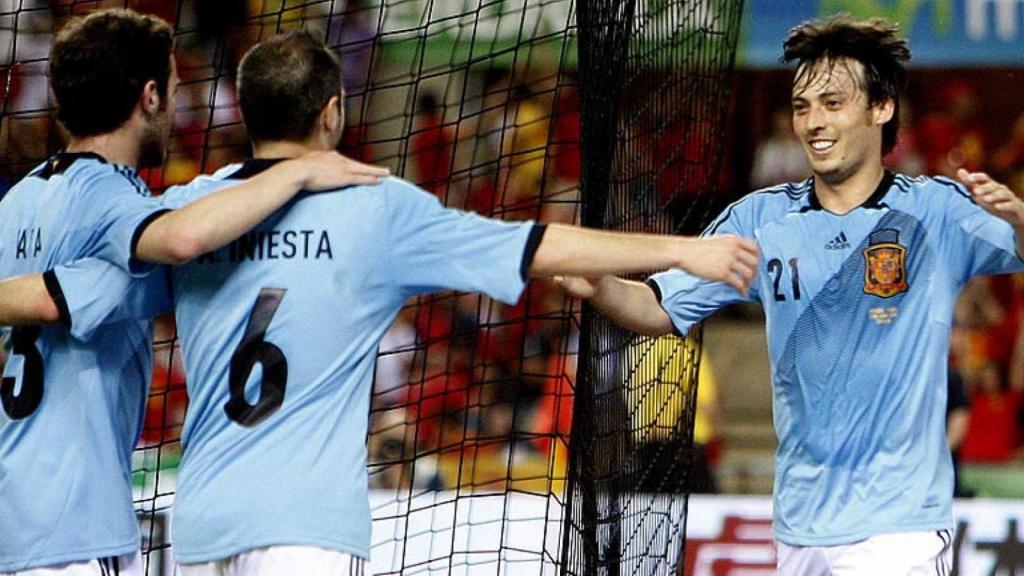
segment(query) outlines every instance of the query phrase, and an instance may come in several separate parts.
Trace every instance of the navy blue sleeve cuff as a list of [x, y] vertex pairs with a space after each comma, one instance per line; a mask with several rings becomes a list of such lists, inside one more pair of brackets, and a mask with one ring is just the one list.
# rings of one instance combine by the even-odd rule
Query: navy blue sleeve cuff
[[[657, 301], [663, 308], [662, 301], [663, 296], [660, 287], [653, 278], [649, 278], [644, 281], [644, 284], [652, 290]], [[685, 337], [685, 335], [681, 333], [675, 323], [676, 322], [671, 322], [673, 328], [673, 332], [676, 336]]]
[[151, 223], [164, 214], [171, 211], [170, 209], [163, 209], [152, 213], [143, 220], [136, 228], [131, 239], [129, 268], [131, 272], [140, 272], [145, 270], [147, 263], [140, 262], [136, 257], [137, 246], [142, 234]]
[[70, 330], [72, 326], [72, 321], [65, 296], [59, 281], [54, 270], [51, 269], [42, 274], [45, 286], [51, 298], [54, 302], [59, 312], [59, 322], [66, 328]]
[[520, 268], [520, 275], [524, 282], [529, 281], [529, 271], [537, 251], [540, 245], [547, 228], [547, 224], [535, 224], [532, 228], [526, 243]]

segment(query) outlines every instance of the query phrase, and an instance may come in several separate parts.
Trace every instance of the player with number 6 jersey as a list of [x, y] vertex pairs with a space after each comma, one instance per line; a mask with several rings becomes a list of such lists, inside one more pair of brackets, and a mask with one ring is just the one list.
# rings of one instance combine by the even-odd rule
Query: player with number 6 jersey
[[[379, 342], [408, 297], [444, 288], [484, 292], [511, 304], [517, 300], [543, 228], [529, 223], [507, 224], [443, 208], [436, 198], [402, 181], [391, 178], [376, 188], [362, 187], [305, 197], [231, 244], [172, 271], [175, 309], [183, 349], [190, 403], [182, 440], [184, 452], [174, 509], [175, 556], [185, 565], [230, 556], [253, 548], [290, 542], [343, 550], [359, 557], [368, 558], [370, 545], [365, 441], [373, 367]], [[254, 160], [225, 168], [165, 195], [166, 204], [184, 203], [265, 170], [273, 161]]]

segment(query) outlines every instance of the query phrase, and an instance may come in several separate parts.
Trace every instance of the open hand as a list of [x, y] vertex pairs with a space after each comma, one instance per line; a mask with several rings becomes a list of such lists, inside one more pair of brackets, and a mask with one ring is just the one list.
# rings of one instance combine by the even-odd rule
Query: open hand
[[976, 203], [986, 211], [1008, 222], [1015, 228], [1024, 228], [1024, 202], [1008, 187], [993, 179], [988, 174], [981, 172], [969, 172], [962, 168], [957, 171], [957, 177], [967, 187]]
[[748, 294], [750, 286], [757, 274], [759, 251], [755, 242], [734, 235], [723, 235], [695, 240], [687, 249], [680, 267], [691, 274], [709, 280], [723, 282], [730, 285], [744, 296]]
[[303, 189], [311, 191], [331, 190], [347, 186], [377, 184], [390, 174], [388, 169], [358, 162], [333, 151], [320, 151], [308, 153], [294, 160], [305, 175]]

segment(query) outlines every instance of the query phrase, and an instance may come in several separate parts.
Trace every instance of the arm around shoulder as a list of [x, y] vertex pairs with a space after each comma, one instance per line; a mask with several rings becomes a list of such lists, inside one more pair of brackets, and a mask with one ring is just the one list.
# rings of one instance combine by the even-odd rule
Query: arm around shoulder
[[133, 255], [140, 261], [179, 265], [226, 245], [257, 225], [303, 190], [315, 191], [336, 189], [347, 186], [377, 184], [389, 172], [385, 169], [360, 163], [333, 152], [316, 152], [282, 162], [270, 169], [242, 183], [228, 187], [190, 203], [179, 209], [162, 213], [142, 226], [136, 236]]

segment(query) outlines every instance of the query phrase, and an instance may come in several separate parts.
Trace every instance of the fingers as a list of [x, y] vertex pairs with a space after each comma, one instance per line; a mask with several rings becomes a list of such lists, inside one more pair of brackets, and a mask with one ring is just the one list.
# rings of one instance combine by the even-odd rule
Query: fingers
[[348, 174], [345, 179], [347, 183], [346, 185], [366, 185], [379, 184], [382, 180], [382, 176], [374, 174]]
[[341, 170], [343, 174], [364, 175], [375, 176], [379, 178], [390, 176], [390, 171], [387, 167], [368, 164], [352, 159], [334, 151], [324, 151], [307, 153], [304, 157], [320, 167], [328, 166], [333, 169]]
[[736, 290], [745, 297], [747, 296], [749, 289], [748, 283], [741, 280], [740, 277], [734, 274], [731, 274], [726, 278], [725, 282]]
[[958, 179], [973, 191], [977, 186], [992, 182], [995, 182], [989, 175], [983, 172], [970, 172], [963, 168], [959, 168], [956, 174]]
[[1013, 199], [1017, 196], [1005, 186], [993, 181], [978, 186], [971, 191], [976, 200], [992, 203]]
[[341, 156], [349, 165], [349, 170], [354, 173], [373, 175], [383, 178], [390, 175], [390, 170], [386, 167], [367, 164], [342, 156]]
[[760, 258], [758, 249], [756, 243], [745, 240], [744, 249], [740, 252], [738, 257], [741, 262], [755, 269], [757, 268]]
[[732, 264], [731, 273], [735, 275], [748, 287], [753, 281], [757, 273], [757, 268], [756, 263], [752, 265], [738, 260]]
[[962, 168], [957, 171], [957, 176], [968, 188], [974, 201], [982, 208], [990, 213], [1006, 220], [1015, 226], [1024, 225], [1024, 205], [1013, 190], [993, 179], [987, 174], [983, 172], [969, 172]]
[[759, 259], [759, 250], [756, 243], [748, 239], [739, 237], [731, 237], [735, 244], [734, 259], [730, 266], [729, 276], [726, 281], [745, 297], [748, 293], [750, 286], [757, 274]]

